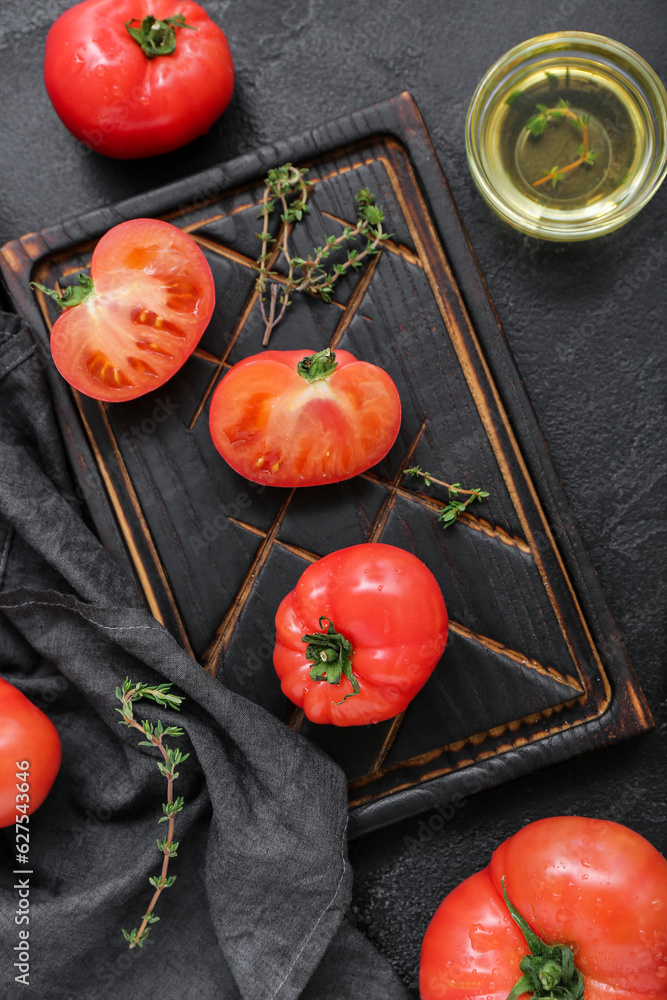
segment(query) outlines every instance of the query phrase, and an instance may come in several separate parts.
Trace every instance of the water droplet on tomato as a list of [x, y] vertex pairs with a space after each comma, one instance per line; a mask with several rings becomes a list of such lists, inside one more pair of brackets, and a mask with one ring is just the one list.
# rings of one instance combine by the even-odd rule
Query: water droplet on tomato
[[469, 936], [471, 944], [475, 950], [482, 953], [490, 950], [494, 945], [494, 937], [493, 932], [481, 924], [473, 924], [469, 932]]
[[556, 920], [560, 923], [565, 923], [572, 919], [572, 913], [569, 909], [565, 908], [560, 908], [556, 913]]
[[657, 898], [651, 901], [651, 906], [656, 910], [660, 911], [663, 907], [663, 902], [661, 898], [657, 897]]
[[588, 858], [582, 858], [581, 861], [581, 865], [584, 867], [588, 868], [592, 867], [591, 862]]
[[383, 585], [378, 585], [377, 589], [379, 590], [377, 591], [382, 591], [383, 589]]
[[106, 68], [102, 65], [98, 65], [95, 70], [98, 76], [103, 77], [106, 73]]

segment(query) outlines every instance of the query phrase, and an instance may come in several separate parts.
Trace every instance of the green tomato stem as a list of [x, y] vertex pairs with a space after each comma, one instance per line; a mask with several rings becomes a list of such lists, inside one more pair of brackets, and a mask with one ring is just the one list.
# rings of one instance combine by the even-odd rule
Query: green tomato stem
[[522, 958], [519, 964], [519, 968], [522, 974], [506, 1000], [516, 1000], [524, 994], [528, 994], [536, 1000], [582, 1000], [584, 993], [584, 976], [575, 965], [572, 947], [565, 945], [548, 945], [533, 932], [525, 919], [509, 900], [505, 886], [505, 879], [503, 875], [501, 882], [505, 903], [513, 919], [523, 934], [531, 952]]
[[91, 278], [82, 272], [77, 278], [78, 285], [74, 285], [68, 286], [61, 292], [49, 288], [37, 282], [30, 282], [30, 287], [36, 288], [40, 290], [45, 294], [55, 300], [61, 310], [79, 305], [87, 300], [94, 293], [94, 284]]
[[351, 642], [336, 630], [334, 623], [328, 617], [320, 616], [319, 621], [320, 628], [325, 629], [325, 622], [329, 624], [325, 632], [303, 635], [302, 641], [308, 643], [306, 656], [313, 664], [309, 673], [311, 678], [316, 682], [325, 681], [330, 684], [340, 685], [342, 676], [346, 676], [354, 689], [340, 701], [334, 704], [338, 705], [361, 691], [353, 672], [351, 658], [354, 652]]
[[320, 380], [324, 380], [330, 377], [338, 366], [335, 354], [330, 348], [325, 348], [324, 350], [309, 356], [303, 358], [297, 365], [297, 373], [308, 382], [314, 382]]
[[[158, 56], [170, 55], [176, 50], [177, 44], [176, 28], [182, 29], [199, 30], [195, 27], [187, 24], [183, 14], [178, 14], [160, 21], [151, 15], [147, 15], [143, 19], [133, 18], [125, 23], [126, 30], [139, 46], [150, 61]], [[139, 23], [140, 27], [134, 27], [135, 23]]]

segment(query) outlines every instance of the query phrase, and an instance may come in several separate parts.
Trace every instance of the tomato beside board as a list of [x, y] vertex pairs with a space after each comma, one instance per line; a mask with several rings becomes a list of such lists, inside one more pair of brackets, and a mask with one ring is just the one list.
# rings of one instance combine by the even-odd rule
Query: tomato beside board
[[40, 806], [50, 791], [59, 769], [61, 761], [61, 743], [56, 729], [50, 719], [15, 687], [5, 680], [0, 679], [0, 827], [11, 826], [24, 815], [29, 815]]
[[[47, 36], [44, 67], [45, 86], [58, 116], [77, 139], [100, 153], [117, 158], [146, 157], [177, 149], [208, 130], [230, 101], [234, 83], [233, 63], [225, 35], [200, 6], [190, 0], [152, 0], [148, 5], [131, 0], [86, 0], [66, 10], [53, 24]], [[137, 37], [146, 37], [143, 46]]]
[[505, 1000], [523, 974], [518, 964], [528, 953], [527, 941], [508, 910], [503, 897], [502, 878], [510, 901], [537, 935], [549, 945], [571, 945], [575, 965], [583, 976], [585, 1000], [656, 1000], [667, 997], [667, 860], [642, 836], [615, 822], [572, 816], [543, 819], [528, 825], [497, 848], [488, 867], [467, 879], [445, 898], [429, 925], [422, 947], [420, 973], [421, 1000]]
[[400, 426], [401, 408], [397, 389], [389, 375], [380, 367], [356, 359], [350, 352], [325, 350], [316, 353], [306, 350], [268, 351], [240, 361], [224, 376], [215, 393], [210, 407], [210, 428], [213, 441], [220, 454], [237, 472], [254, 482], [283, 487], [310, 486], [341, 481], [361, 473], [382, 459], [394, 443]]
[[214, 307], [215, 291], [210, 268], [202, 252], [192, 239], [175, 226], [159, 220], [137, 219], [120, 224], [107, 232], [98, 243], [92, 257], [90, 279], [80, 275], [80, 284], [65, 292], [64, 311], [53, 326], [50, 345], [56, 367], [68, 382], [83, 393], [97, 399], [114, 402], [132, 399], [160, 386], [178, 370], [194, 350], [208, 323]]
[[335, 551], [307, 567], [293, 591], [284, 598], [277, 612], [274, 663], [284, 694], [300, 707], [311, 721], [346, 726], [378, 722], [399, 715], [427, 681], [447, 645], [448, 618], [442, 593], [430, 570], [416, 557], [403, 549], [382, 543], [366, 543]]

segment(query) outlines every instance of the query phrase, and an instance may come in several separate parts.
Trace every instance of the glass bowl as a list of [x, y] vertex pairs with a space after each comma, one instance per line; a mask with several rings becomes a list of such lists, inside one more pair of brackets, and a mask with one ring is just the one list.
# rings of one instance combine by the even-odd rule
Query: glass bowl
[[548, 240], [573, 241], [588, 239], [612, 231], [630, 220], [656, 192], [667, 172], [667, 92], [657, 75], [641, 57], [624, 45], [597, 34], [569, 31], [541, 35], [512, 48], [487, 71], [472, 97], [466, 120], [466, 151], [472, 176], [483, 197], [502, 219], [526, 234]]

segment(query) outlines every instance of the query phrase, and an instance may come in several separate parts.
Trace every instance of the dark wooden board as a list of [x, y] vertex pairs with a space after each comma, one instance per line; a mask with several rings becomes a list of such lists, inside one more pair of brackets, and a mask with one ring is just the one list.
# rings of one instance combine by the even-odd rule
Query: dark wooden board
[[[650, 713], [582, 543], [417, 108], [405, 94], [338, 122], [147, 194], [12, 242], [1, 250], [2, 273], [12, 301], [39, 336], [61, 426], [86, 507], [103, 541], [130, 569], [152, 612], [199, 662], [225, 685], [257, 702], [314, 741], [342, 765], [349, 778], [352, 834], [364, 832], [415, 812], [650, 728]], [[386, 211], [391, 240], [363, 271], [344, 280], [331, 306], [301, 297], [271, 337], [272, 349], [340, 347], [384, 367], [397, 381], [404, 418], [398, 440], [383, 463], [348, 483], [297, 491], [259, 488], [236, 475], [218, 456], [208, 434], [207, 408], [212, 390], [232, 363], [261, 349], [262, 330], [251, 264], [258, 251], [257, 210], [266, 169], [288, 160], [311, 169], [310, 217], [292, 234], [299, 253], [354, 219], [354, 193], [368, 185]], [[411, 550], [432, 569], [442, 588], [452, 621], [447, 649], [431, 679], [402, 717], [376, 726], [347, 729], [312, 725], [284, 699], [272, 667], [273, 618], [278, 604], [310, 561], [335, 549], [367, 540], [382, 540]], [[49, 301], [29, 289], [30, 280], [66, 284], [88, 266], [95, 241], [114, 224], [141, 215], [167, 218], [195, 237], [211, 264], [217, 289], [217, 309], [196, 353], [176, 376], [156, 393], [127, 404], [101, 404], [70, 390], [55, 372], [48, 353], [49, 329], [57, 314]], [[415, 462], [446, 481], [484, 487], [491, 496], [446, 533], [437, 521], [445, 494], [406, 479], [403, 471]]]

